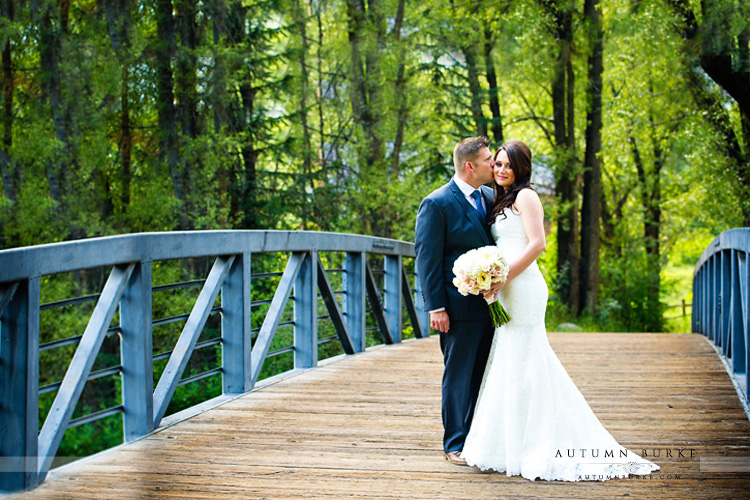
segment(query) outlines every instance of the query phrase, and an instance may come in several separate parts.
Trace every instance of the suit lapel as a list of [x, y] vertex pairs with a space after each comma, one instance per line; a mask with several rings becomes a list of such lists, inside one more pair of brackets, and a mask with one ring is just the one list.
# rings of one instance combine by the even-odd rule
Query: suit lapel
[[491, 245], [492, 241], [485, 223], [481, 219], [479, 212], [469, 202], [453, 180], [451, 180], [450, 187], [455, 200], [460, 208], [468, 219], [472, 226], [481, 234], [482, 238], [486, 244]]

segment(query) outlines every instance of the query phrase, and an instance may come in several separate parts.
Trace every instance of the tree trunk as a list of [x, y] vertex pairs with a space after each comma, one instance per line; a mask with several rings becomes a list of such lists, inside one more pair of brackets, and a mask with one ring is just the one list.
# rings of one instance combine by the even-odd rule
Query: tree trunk
[[[227, 112], [228, 105], [227, 72], [227, 64], [224, 52], [227, 42], [227, 8], [225, 0], [213, 0], [213, 19], [214, 75], [211, 94], [212, 98], [214, 133], [218, 136], [225, 130], [228, 119]], [[227, 209], [227, 202], [230, 198], [229, 191], [229, 174], [232, 168], [233, 159], [228, 159], [218, 167], [217, 176], [221, 192], [222, 205]]]
[[589, 92], [590, 102], [587, 114], [587, 125], [585, 134], [586, 148], [584, 157], [583, 194], [581, 217], [581, 300], [579, 307], [579, 314], [584, 308], [594, 313], [598, 304], [599, 275], [600, 223], [601, 193], [601, 160], [600, 156], [602, 143], [601, 133], [602, 123], [602, 83], [603, 61], [603, 37], [598, 0], [586, 0], [584, 10], [592, 37], [592, 52], [589, 58]]
[[401, 30], [403, 23], [405, 8], [405, 0], [399, 0], [394, 27], [394, 41], [398, 45], [399, 63], [394, 89], [396, 108], [396, 132], [393, 149], [390, 174], [392, 179], [397, 179], [400, 168], [400, 155], [403, 144], [404, 135], [407, 118], [407, 101], [405, 93], [406, 80], [405, 61], [406, 53], [401, 36]]
[[372, 30], [368, 37], [371, 41], [366, 45], [365, 56], [366, 75], [365, 86], [367, 93], [367, 104], [373, 127], [369, 131], [372, 150], [372, 156], [368, 164], [372, 166], [382, 161], [384, 156], [380, 134], [381, 111], [382, 105], [380, 101], [380, 69], [379, 65], [380, 53], [384, 44], [385, 29], [380, 0], [367, 0], [367, 9], [366, 24], [362, 27], [366, 32]]
[[[257, 111], [255, 106], [257, 89], [254, 80], [252, 62], [234, 62], [226, 69], [232, 79], [238, 79], [239, 91], [235, 97], [228, 93], [227, 104], [227, 128], [229, 133], [235, 134], [241, 138], [240, 161], [232, 162], [229, 168], [230, 180], [228, 184], [230, 205], [231, 212], [237, 216], [236, 229], [258, 229], [260, 218], [259, 208], [261, 204], [257, 190], [257, 178], [256, 167], [258, 156], [256, 140], [259, 133], [254, 122]], [[241, 0], [232, 0], [227, 4], [226, 27], [226, 43], [240, 53], [250, 51], [253, 41], [244, 21], [248, 11]]]
[[132, 130], [130, 116], [130, 99], [129, 95], [130, 83], [130, 49], [131, 45], [129, 32], [131, 21], [131, 0], [104, 0], [104, 6], [106, 11], [110, 40], [121, 66], [121, 76], [120, 99], [121, 106], [120, 119], [120, 132], [119, 149], [121, 165], [120, 170], [120, 203], [123, 211], [126, 211], [130, 203], [130, 189], [132, 154]]
[[558, 2], [551, 0], [541, 2], [554, 18], [553, 33], [558, 43], [558, 53], [554, 68], [552, 86], [553, 116], [556, 164], [556, 191], [558, 202], [557, 238], [558, 242], [557, 256], [558, 292], [563, 303], [574, 313], [580, 310], [579, 238], [578, 207], [578, 196], [580, 177], [575, 145], [575, 107], [574, 98], [575, 84], [572, 60], [573, 22], [573, 6], [566, 4], [565, 10], [561, 10]]
[[482, 91], [479, 79], [479, 71], [475, 45], [465, 45], [460, 48], [466, 62], [467, 76], [471, 100], [471, 112], [474, 119], [477, 136], [487, 136], [487, 120], [483, 113], [482, 108], [483, 100], [482, 95]]
[[[3, 102], [2, 129], [2, 144], [0, 148], [0, 174], [3, 183], [5, 196], [14, 203], [17, 196], [17, 190], [20, 186], [20, 180], [16, 165], [11, 155], [11, 151], [13, 143], [13, 102], [14, 80], [11, 37], [8, 37], [3, 47], [2, 54]], [[0, 17], [10, 23], [14, 21], [14, 0], [2, 0]]]
[[[309, 125], [308, 114], [309, 73], [307, 59], [309, 51], [309, 46], [307, 34], [307, 19], [301, 4], [299, 0], [295, 0], [292, 10], [292, 14], [297, 33], [300, 38], [301, 48], [298, 52], [298, 61], [300, 68], [300, 76], [301, 88], [299, 92], [299, 103], [300, 123], [302, 127], [302, 152], [303, 180], [313, 192], [315, 187], [313, 172], [312, 132]], [[306, 211], [303, 211], [303, 223], [306, 219]]]
[[[190, 0], [175, 0], [175, 9], [177, 14], [174, 19], [176, 31], [179, 36], [179, 43], [177, 49], [175, 80], [175, 96], [177, 103], [177, 115], [183, 135], [192, 139], [198, 137], [197, 96], [197, 78], [196, 69], [197, 63], [195, 51], [197, 44], [196, 21], [196, 3]], [[185, 178], [190, 177], [186, 167]]]
[[63, 214], [66, 209], [65, 197], [66, 173], [70, 166], [70, 149], [68, 123], [62, 96], [62, 78], [59, 64], [62, 46], [62, 33], [61, 28], [67, 25], [66, 21], [60, 18], [59, 12], [53, 12], [54, 6], [50, 3], [36, 2], [32, 7], [38, 17], [39, 29], [39, 41], [40, 65], [42, 72], [42, 81], [45, 95], [51, 106], [56, 135], [63, 147], [62, 155], [52, 160], [47, 164], [46, 172], [51, 198], [55, 200], [60, 208], [59, 214]]
[[[350, 92], [355, 128], [360, 139], [357, 143], [360, 183], [378, 195], [384, 194], [385, 186], [378, 170], [384, 167], [380, 103], [380, 74], [379, 61], [382, 42], [385, 32], [384, 23], [379, 2], [375, 0], [368, 0], [366, 8], [363, 0], [347, 0], [348, 32], [351, 54], [351, 88]], [[386, 236], [390, 230], [390, 220], [384, 220], [379, 209], [371, 203], [360, 203], [358, 208], [364, 233]]]
[[622, 247], [621, 240], [616, 237], [616, 228], [623, 219], [623, 211], [624, 207], [627, 202], [630, 190], [626, 188], [626, 191], [617, 199], [613, 210], [610, 211], [606, 198], [605, 192], [601, 191], [601, 217], [603, 229], [603, 240], [610, 245], [616, 258], [622, 257]]
[[121, 97], [121, 136], [119, 144], [121, 159], [121, 202], [123, 211], [127, 211], [127, 208], [130, 204], [130, 186], [131, 174], [132, 152], [132, 131], [130, 117], [130, 99], [129, 95], [130, 79], [130, 71], [129, 64], [125, 64], [122, 68]]
[[497, 144], [504, 143], [502, 119], [499, 100], [499, 92], [495, 67], [492, 55], [494, 41], [492, 37], [492, 32], [490, 26], [485, 26], [484, 33], [484, 53], [486, 69], [486, 76], [489, 88], [489, 103], [492, 116], [491, 122], [492, 138], [493, 142]]
[[[366, 69], [371, 65], [370, 56], [366, 54], [366, 15], [364, 3], [360, 0], [348, 0], [347, 4], [349, 21], [348, 26], [348, 35], [350, 44], [352, 69], [351, 74], [352, 83], [351, 96], [352, 108], [355, 121], [365, 137], [366, 142], [361, 149], [364, 153], [366, 166], [371, 166], [374, 162], [374, 150], [377, 145], [377, 139], [373, 136], [375, 122], [371, 107], [368, 101], [368, 80], [372, 75], [366, 74]], [[377, 84], [377, 82], [371, 82], [371, 86]], [[364, 59], [368, 61], [363, 64]]]
[[379, 11], [380, 6], [377, 0], [369, 0], [366, 9], [363, 0], [348, 0], [349, 22], [349, 37], [351, 48], [353, 70], [351, 74], [353, 86], [352, 103], [355, 120], [358, 126], [363, 132], [366, 142], [360, 149], [364, 154], [365, 164], [367, 168], [374, 166], [383, 158], [381, 141], [379, 134], [379, 118], [378, 114], [379, 96], [379, 72], [378, 63], [381, 40], [384, 32], [382, 17]]
[[227, 122], [227, 65], [224, 53], [225, 47], [230, 44], [227, 38], [228, 31], [227, 22], [227, 6], [224, 0], [212, 0], [213, 33], [214, 53], [213, 51], [214, 63], [213, 74], [214, 78], [212, 83], [211, 98], [211, 103], [213, 110], [213, 114], [214, 132], [219, 134]]
[[246, 82], [242, 86], [240, 91], [244, 113], [247, 118], [246, 126], [248, 133], [247, 138], [242, 148], [243, 168], [243, 174], [241, 180], [241, 188], [240, 192], [243, 216], [242, 229], [259, 229], [259, 215], [258, 210], [259, 204], [256, 199], [257, 193], [257, 159], [258, 155], [255, 146], [255, 142], [251, 128], [252, 124], [250, 121], [255, 112], [255, 97], [256, 91], [250, 82]]
[[644, 162], [635, 138], [631, 136], [629, 140], [640, 184], [641, 202], [644, 209], [644, 240], [647, 263], [647, 294], [644, 309], [645, 314], [643, 327], [647, 331], [661, 331], [661, 311], [659, 299], [660, 289], [660, 273], [661, 263], [659, 239], [660, 235], [661, 210], [660, 205], [660, 174], [664, 161], [663, 155], [655, 137], [652, 136], [654, 160], [653, 170], [649, 175], [646, 171]]
[[[176, 17], [174, 18], [176, 31], [179, 36], [179, 43], [177, 47], [176, 68], [174, 82], [177, 118], [180, 125], [181, 135], [184, 143], [192, 144], [199, 135], [198, 113], [197, 74], [197, 58], [196, 54], [197, 42], [196, 19], [197, 12], [196, 3], [192, 0], [175, 0]], [[199, 196], [194, 182], [199, 177], [201, 160], [197, 154], [190, 155], [181, 155], [182, 172], [185, 192], [185, 203], [190, 225], [192, 229], [193, 207], [193, 197]]]
[[348, 0], [347, 4], [348, 10], [348, 37], [350, 45], [351, 55], [351, 70], [352, 80], [351, 97], [352, 109], [354, 116], [360, 123], [367, 121], [366, 111], [367, 107], [364, 69], [362, 63], [361, 47], [363, 43], [362, 38], [361, 28], [364, 23], [364, 6], [361, 0]]
[[161, 155], [168, 163], [175, 196], [179, 202], [178, 213], [179, 229], [184, 230], [190, 229], [183, 175], [181, 170], [178, 137], [178, 124], [177, 115], [174, 105], [172, 58], [175, 48], [175, 38], [172, 0], [156, 0], [156, 16], [158, 41], [156, 45], [156, 61], [158, 122], [160, 131]]
[[[738, 67], [740, 72], [745, 72], [743, 73], [750, 76], [750, 27], [738, 36], [739, 56]], [[750, 161], [746, 161], [750, 158], [750, 109], [744, 109], [741, 113], [742, 136], [744, 140], [745, 147], [744, 147], [746, 163], [745, 164], [745, 177], [750, 179]], [[750, 226], [750, 222], [746, 215], [745, 226]]]
[[321, 169], [325, 171], [326, 158], [325, 123], [326, 123], [324, 114], [323, 97], [321, 93], [324, 88], [323, 55], [324, 37], [324, 32], [321, 9], [317, 9], [316, 16], [318, 36], [318, 41], [316, 55], [316, 62], [318, 78], [316, 94], [318, 114], [318, 123], [320, 131], [320, 141], [318, 147], [318, 155]]

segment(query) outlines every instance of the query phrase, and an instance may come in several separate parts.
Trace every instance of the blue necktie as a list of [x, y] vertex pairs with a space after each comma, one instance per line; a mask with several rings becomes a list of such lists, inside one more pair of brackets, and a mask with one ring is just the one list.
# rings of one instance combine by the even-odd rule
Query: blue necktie
[[481, 216], [483, 221], [486, 221], [486, 212], [482, 204], [481, 197], [479, 190], [474, 190], [471, 196], [474, 198], [477, 210]]

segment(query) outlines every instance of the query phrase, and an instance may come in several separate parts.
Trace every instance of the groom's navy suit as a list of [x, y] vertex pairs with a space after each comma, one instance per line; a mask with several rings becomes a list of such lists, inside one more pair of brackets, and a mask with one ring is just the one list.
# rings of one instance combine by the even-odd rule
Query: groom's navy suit
[[[429, 311], [445, 308], [449, 317], [450, 327], [448, 332], [439, 334], [445, 365], [442, 387], [442, 414], [445, 431], [444, 438], [444, 452], [461, 451], [468, 433], [491, 344], [493, 331], [487, 304], [481, 295], [462, 296], [452, 282], [454, 275], [452, 271], [455, 260], [464, 253], [472, 249], [494, 244], [487, 225], [475, 207], [470, 204], [455, 182], [451, 181], [424, 198], [419, 208], [415, 230], [416, 268], [425, 302], [425, 309]], [[491, 210], [493, 198], [492, 189], [482, 185], [481, 191], [484, 198], [487, 212]]]

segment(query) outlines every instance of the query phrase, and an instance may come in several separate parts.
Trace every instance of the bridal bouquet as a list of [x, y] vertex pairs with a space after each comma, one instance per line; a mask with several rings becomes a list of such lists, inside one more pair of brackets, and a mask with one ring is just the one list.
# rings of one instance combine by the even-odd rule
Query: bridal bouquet
[[[454, 278], [453, 283], [461, 294], [465, 296], [470, 294], [477, 295], [484, 291], [489, 290], [492, 284], [505, 281], [508, 275], [509, 269], [508, 265], [502, 256], [498, 247], [494, 246], [486, 246], [476, 249], [470, 250], [459, 257], [455, 262], [453, 268]], [[503, 306], [494, 298], [485, 298], [488, 303], [492, 322], [495, 328], [508, 322], [510, 318]]]

